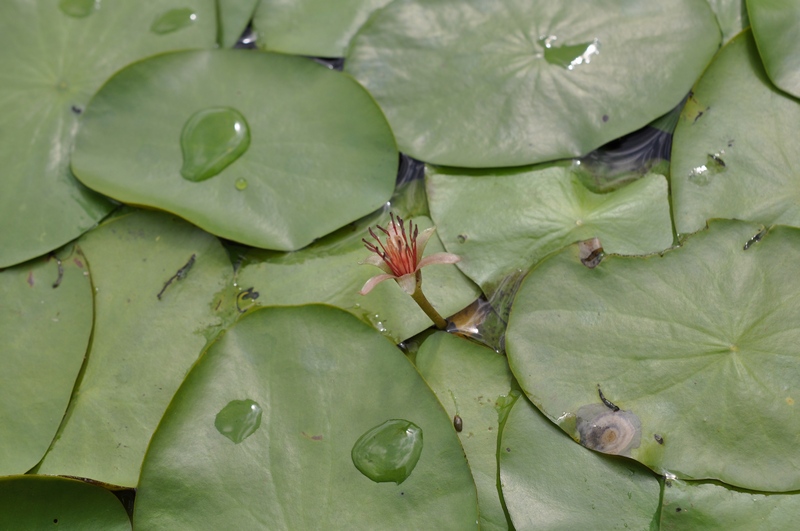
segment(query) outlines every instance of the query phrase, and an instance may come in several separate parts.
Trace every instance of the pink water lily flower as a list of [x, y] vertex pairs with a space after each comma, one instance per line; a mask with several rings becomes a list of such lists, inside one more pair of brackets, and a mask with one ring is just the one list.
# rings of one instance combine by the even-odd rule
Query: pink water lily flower
[[365, 247], [374, 254], [370, 256], [361, 263], [377, 266], [383, 270], [385, 274], [378, 275], [368, 280], [360, 291], [360, 295], [366, 295], [378, 284], [386, 280], [394, 279], [406, 293], [413, 295], [418, 291], [421, 280], [420, 269], [433, 264], [452, 264], [459, 261], [460, 257], [454, 254], [445, 252], [435, 253], [423, 258], [425, 246], [435, 230], [434, 226], [419, 233], [417, 225], [408, 220], [408, 233], [403, 219], [392, 214], [390, 223], [387, 228], [377, 226], [378, 230], [384, 233], [386, 237], [383, 243], [379, 237], [370, 227], [369, 232], [376, 243], [363, 239]]

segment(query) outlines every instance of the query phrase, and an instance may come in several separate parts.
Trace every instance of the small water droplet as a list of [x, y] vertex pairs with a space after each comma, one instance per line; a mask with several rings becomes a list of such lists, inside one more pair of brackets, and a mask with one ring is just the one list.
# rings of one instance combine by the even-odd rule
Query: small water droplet
[[200, 182], [215, 176], [240, 157], [250, 146], [250, 134], [248, 124], [240, 112], [228, 107], [216, 107], [201, 110], [192, 115], [184, 126], [181, 136], [181, 145], [183, 156], [182, 176], [189, 181]]
[[197, 20], [197, 16], [191, 8], [180, 8], [167, 11], [156, 18], [150, 28], [151, 32], [161, 35], [174, 32], [189, 26]]
[[689, 181], [699, 186], [706, 186], [711, 182], [711, 178], [716, 175], [724, 172], [727, 168], [726, 164], [722, 158], [724, 151], [707, 155], [707, 163], [699, 166], [692, 169], [689, 174]]
[[468, 235], [464, 234], [459, 234], [457, 237], [457, 241], [462, 244], [466, 242], [468, 239]]
[[61, 0], [58, 5], [59, 9], [65, 14], [74, 18], [84, 18], [90, 15], [95, 10], [99, 8], [99, 1], [95, 0]]
[[216, 415], [215, 422], [215, 426], [219, 433], [237, 444], [240, 443], [254, 433], [260, 426], [262, 415], [262, 408], [253, 400], [247, 399], [245, 400], [234, 400], [230, 402]]
[[245, 190], [248, 186], [248, 182], [245, 178], [240, 178], [236, 180], [235, 184], [235, 188], [240, 191], [241, 191]]
[[423, 437], [422, 430], [412, 422], [402, 419], [391, 419], [369, 430], [358, 439], [352, 449], [351, 456], [353, 463], [360, 472], [370, 479], [376, 482], [393, 482], [400, 484], [407, 479], [415, 467], [420, 457], [423, 446]]
[[576, 66], [583, 64], [589, 64], [593, 56], [600, 54], [600, 41], [596, 38], [590, 42], [586, 42], [573, 45], [553, 46], [558, 37], [553, 35], [539, 38], [539, 42], [544, 48], [544, 58], [548, 63], [565, 68], [568, 70], [574, 70]]

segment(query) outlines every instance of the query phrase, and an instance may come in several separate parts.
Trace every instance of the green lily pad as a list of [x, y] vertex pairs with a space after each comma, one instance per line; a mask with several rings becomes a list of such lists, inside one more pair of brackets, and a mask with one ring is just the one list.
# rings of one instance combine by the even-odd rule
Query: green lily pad
[[206, 329], [218, 326], [221, 318], [213, 298], [232, 278], [230, 261], [216, 238], [170, 215], [144, 211], [135, 211], [110, 220], [81, 238], [79, 245], [88, 260], [95, 292], [95, 320], [91, 347], [82, 377], [55, 441], [38, 469], [39, 473], [85, 477], [115, 485], [136, 487], [140, 468], [149, 439], [174, 393], [206, 343]]
[[[257, 303], [271, 306], [325, 303], [342, 308], [371, 324], [397, 344], [434, 324], [412, 299], [393, 281], [383, 282], [364, 297], [358, 293], [368, 279], [384, 272], [375, 267], [358, 264], [371, 254], [363, 245], [362, 238], [369, 237], [368, 227], [378, 225], [386, 226], [389, 219], [388, 212], [383, 211], [342, 229], [302, 250], [291, 253], [271, 253], [254, 250], [244, 255], [244, 263], [237, 273], [237, 282], [241, 288], [252, 288], [260, 294]], [[423, 269], [423, 290], [440, 315], [449, 316], [468, 305], [480, 295], [479, 290], [453, 265], [433, 265]], [[445, 250], [434, 234], [426, 248], [426, 255]], [[417, 216], [412, 219], [423, 230], [432, 225], [428, 217]]]
[[755, 529], [790, 529], [797, 525], [797, 516], [800, 512], [800, 495], [792, 494], [761, 493], [737, 490], [726, 486], [714, 483], [685, 482], [678, 480], [670, 480], [664, 490], [660, 527], [662, 531], [693, 529], [716, 529], [732, 531], [747, 531]]
[[[647, 258], [608, 257], [593, 271], [581, 265], [573, 247], [541, 263], [522, 284], [511, 312], [506, 341], [510, 366], [525, 392], [538, 407], [568, 433], [591, 448], [631, 456], [660, 473], [685, 478], [715, 478], [744, 488], [772, 491], [800, 489], [800, 457], [793, 451], [800, 426], [795, 404], [800, 388], [800, 376], [795, 369], [800, 338], [800, 305], [793, 275], [800, 256], [800, 231], [786, 227], [776, 228], [756, 243], [752, 239], [759, 227], [743, 222], [717, 221], [706, 231], [695, 234], [679, 249]], [[619, 411], [602, 402], [597, 386]]]
[[0, 64], [4, 65], [0, 87], [0, 129], [3, 133], [0, 156], [3, 163], [0, 175], [0, 267], [19, 263], [57, 248], [91, 228], [112, 209], [112, 204], [76, 181], [69, 169], [69, 157], [81, 113], [92, 95], [111, 74], [127, 64], [147, 56], [169, 50], [213, 46], [217, 26], [213, 0], [181, 0], [179, 4], [197, 15], [191, 27], [161, 36], [150, 31], [153, 21], [176, 3], [159, 0], [122, 0], [104, 1], [98, 10], [92, 1], [84, 17], [69, 16], [66, 12], [81, 14], [68, 8], [70, 3], [53, 0], [7, 0], [0, 3], [0, 20], [4, 21], [0, 35]]
[[719, 25], [722, 31], [723, 43], [727, 42], [750, 25], [747, 8], [745, 0], [707, 0], [716, 16]]
[[0, 529], [47, 529], [124, 531], [131, 529], [131, 523], [123, 506], [111, 492], [98, 486], [71, 479], [42, 476], [13, 476], [0, 478]]
[[[139, 528], [192, 529], [279, 529], [400, 528], [460, 529], [477, 528], [476, 490], [450, 419], [425, 383], [402, 353], [377, 332], [341, 310], [321, 305], [289, 308], [264, 308], [247, 314], [206, 350], [176, 395], [153, 438], [144, 462], [133, 519]], [[363, 434], [391, 420], [407, 421], [420, 429], [423, 446], [417, 463], [402, 483], [372, 481], [354, 466], [351, 452]], [[250, 401], [263, 411], [260, 426], [238, 444], [215, 426], [215, 419], [233, 401]]]
[[60, 262], [54, 257], [34, 260], [0, 272], [0, 335], [3, 339], [0, 349], [0, 390], [0, 475], [23, 473], [31, 469], [44, 455], [57, 431], [68, 403], [85, 355], [92, 327], [92, 290], [85, 264], [85, 258], [73, 251], [58, 253], [64, 258]]
[[682, 114], [674, 136], [671, 176], [675, 225], [679, 234], [691, 233], [704, 227], [709, 218], [741, 219], [768, 225], [775, 223], [800, 226], [800, 189], [795, 169], [800, 165], [800, 153], [795, 148], [795, 140], [800, 133], [800, 107], [797, 100], [777, 90], [766, 76], [750, 31], [746, 31], [726, 45], [698, 83]]
[[263, 49], [301, 55], [324, 57], [339, 57], [343, 56], [353, 35], [367, 20], [371, 13], [388, 4], [391, 0], [338, 0], [334, 2], [327, 0], [294, 0], [290, 2], [283, 0], [261, 0], [253, 19], [253, 26], [259, 34], [258, 44]]
[[513, 405], [503, 430], [500, 444], [499, 459], [502, 487], [509, 513], [516, 529], [572, 530], [577, 529], [652, 529], [651, 522], [656, 520], [659, 503], [660, 485], [653, 473], [635, 462], [607, 457], [589, 451], [575, 444], [526, 400], [520, 399]]
[[513, 377], [504, 356], [464, 339], [442, 332], [437, 332], [425, 340], [416, 355], [416, 364], [420, 373], [433, 390], [451, 418], [456, 419], [453, 424], [460, 424], [459, 437], [467, 457], [477, 487], [481, 529], [509, 529], [499, 493], [497, 452], [500, 422], [499, 408], [511, 393]]
[[800, 23], [800, 5], [794, 0], [747, 0], [747, 8], [752, 25], [752, 30], [765, 70], [774, 84], [783, 90], [796, 97], [800, 97], [800, 44], [797, 40], [796, 29]]
[[627, 0], [561, 2], [520, 0], [487, 3], [483, 0], [399, 0], [376, 12], [352, 40], [344, 67], [371, 92], [385, 112], [403, 152], [430, 163], [466, 167], [514, 166], [583, 155], [605, 143], [641, 127], [666, 112], [680, 102], [717, 50], [720, 38], [718, 26], [707, 3], [688, 0], [657, 1]]
[[[175, 213], [214, 234], [245, 244], [279, 250], [295, 250], [328, 233], [381, 207], [392, 195], [399, 155], [390, 129], [374, 101], [352, 78], [303, 58], [242, 50], [217, 50], [165, 54], [135, 64], [118, 73], [96, 94], [85, 113], [73, 156], [73, 169], [77, 177], [90, 187], [126, 203], [150, 206]], [[210, 113], [207, 120], [197, 121], [198, 113]]]
[[217, 0], [218, 5], [219, 29], [220, 33], [219, 38], [221, 46], [227, 48], [233, 47], [236, 44], [252, 18], [260, 0]]
[[502, 278], [519, 270], [525, 271], [549, 254], [573, 242], [598, 237], [605, 252], [621, 254], [643, 254], [657, 252], [670, 247], [673, 241], [666, 180], [662, 175], [650, 174], [616, 191], [605, 194], [595, 194], [586, 189], [567, 166], [557, 165], [501, 170], [471, 171], [428, 167], [427, 188], [431, 214], [438, 227], [439, 234], [447, 250], [463, 257], [457, 266], [487, 292], [491, 292]]

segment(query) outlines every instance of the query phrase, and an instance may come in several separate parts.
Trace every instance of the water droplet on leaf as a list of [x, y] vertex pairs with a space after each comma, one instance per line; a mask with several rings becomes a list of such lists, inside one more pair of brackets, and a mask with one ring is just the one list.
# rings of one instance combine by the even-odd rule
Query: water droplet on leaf
[[260, 426], [262, 415], [262, 408], [254, 401], [248, 399], [244, 400], [234, 400], [230, 402], [216, 415], [215, 422], [215, 427], [221, 434], [237, 444], [240, 443], [255, 432]]
[[203, 181], [218, 174], [242, 155], [250, 146], [250, 134], [248, 124], [240, 112], [228, 107], [216, 107], [202, 110], [191, 116], [184, 126], [181, 136], [181, 145], [183, 156], [182, 176], [186, 179], [195, 182]]
[[59, 9], [65, 14], [74, 18], [83, 18], [89, 16], [93, 11], [99, 7], [99, 2], [95, 0], [61, 0], [58, 5]]
[[407, 479], [415, 467], [421, 455], [423, 444], [422, 430], [416, 425], [408, 420], [398, 419], [392, 419], [367, 431], [356, 442], [352, 449], [351, 455], [353, 463], [360, 472], [370, 479], [376, 482], [394, 482], [398, 485]]
[[244, 190], [247, 188], [248, 184], [247, 180], [243, 178], [240, 178], [236, 180], [235, 184], [235, 188], [240, 191]]
[[174, 32], [189, 26], [196, 21], [197, 16], [191, 8], [180, 8], [167, 11], [157, 18], [150, 27], [150, 31], [160, 35]]
[[546, 37], [540, 38], [539, 42], [544, 48], [544, 58], [548, 63], [565, 68], [572, 71], [578, 65], [591, 63], [591, 57], [600, 53], [600, 41], [596, 38], [592, 41], [573, 45], [555, 46], [556, 36], [551, 35]]

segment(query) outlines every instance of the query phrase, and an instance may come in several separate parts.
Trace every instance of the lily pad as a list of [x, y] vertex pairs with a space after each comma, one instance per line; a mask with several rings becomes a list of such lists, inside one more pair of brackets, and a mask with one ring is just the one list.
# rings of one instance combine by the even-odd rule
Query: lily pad
[[526, 400], [520, 398], [513, 406], [504, 427], [500, 444], [499, 461], [503, 493], [515, 528], [519, 530], [534, 529], [563, 530], [586, 529], [653, 529], [652, 522], [656, 520], [659, 503], [660, 485], [654, 474], [638, 463], [596, 454], [576, 445]]
[[744, 29], [750, 26], [748, 11], [745, 0], [707, 0], [716, 16], [719, 25], [722, 31], [723, 43], [726, 43]]
[[368, 89], [384, 110], [403, 152], [430, 163], [467, 167], [515, 166], [583, 155], [605, 143], [641, 127], [666, 112], [680, 102], [717, 50], [720, 38], [718, 26], [707, 3], [688, 0], [655, 1], [617, 0], [561, 2], [520, 0], [488, 3], [482, 0], [399, 0], [376, 12], [353, 39], [344, 66]]
[[[389, 219], [388, 211], [381, 212], [342, 229], [302, 250], [291, 253], [268, 253], [252, 250], [245, 253], [243, 265], [237, 273], [237, 283], [244, 288], [252, 288], [260, 294], [257, 303], [271, 306], [316, 303], [327, 303], [344, 309], [369, 323], [396, 343], [400, 342], [430, 327], [432, 322], [413, 300], [393, 281], [381, 283], [365, 296], [358, 294], [367, 279], [382, 273], [379, 268], [358, 264], [370, 255], [361, 239], [368, 236], [368, 227], [378, 225], [386, 226]], [[453, 265], [434, 265], [423, 269], [423, 290], [440, 315], [449, 316], [471, 303], [481, 292]], [[426, 246], [426, 255], [445, 250], [435, 234]], [[432, 225], [428, 217], [417, 216], [412, 219], [423, 230]]]
[[352, 78], [303, 58], [242, 50], [215, 50], [166, 54], [137, 63], [116, 74], [94, 98], [84, 115], [73, 158], [73, 171], [85, 184], [123, 202], [149, 206], [173, 212], [212, 233], [244, 244], [279, 250], [295, 250], [328, 233], [379, 208], [391, 197], [399, 158], [392, 133], [375, 102]]
[[334, 2], [327, 0], [294, 0], [290, 2], [283, 0], [261, 0], [253, 20], [254, 27], [259, 33], [258, 45], [263, 49], [301, 55], [324, 57], [339, 57], [343, 56], [353, 35], [365, 23], [372, 12], [388, 4], [391, 0], [338, 0]]
[[90, 2], [84, 17], [66, 7], [71, 3], [52, 0], [7, 0], [0, 3], [0, 20], [4, 21], [0, 37], [0, 64], [4, 65], [0, 87], [0, 129], [3, 139], [0, 149], [0, 228], [0, 268], [19, 263], [57, 248], [91, 228], [112, 209], [112, 204], [76, 181], [69, 168], [69, 156], [82, 112], [92, 95], [113, 72], [138, 59], [169, 50], [214, 46], [216, 20], [213, 0], [182, 0], [177, 4], [197, 15], [192, 26], [161, 36], [149, 30], [153, 22], [177, 2], [158, 0], [116, 0], [100, 3]]
[[747, 0], [747, 8], [752, 25], [752, 32], [758, 46], [758, 50], [766, 71], [773, 83], [783, 90], [796, 97], [800, 97], [800, 44], [797, 40], [796, 29], [800, 23], [800, 6], [796, 1], [788, 0]]
[[420, 373], [433, 390], [455, 424], [460, 424], [459, 437], [467, 457], [478, 492], [481, 529], [509, 529], [503, 508], [498, 482], [499, 474], [497, 456], [500, 421], [500, 409], [511, 394], [513, 379], [505, 357], [488, 348], [480, 346], [467, 340], [442, 332], [438, 332], [425, 340], [416, 355], [416, 364]]
[[758, 493], [733, 489], [727, 486], [714, 483], [686, 482], [678, 480], [670, 480], [664, 490], [660, 527], [662, 531], [693, 529], [721, 529], [733, 531], [747, 531], [755, 529], [791, 529], [796, 525], [797, 516], [800, 512], [800, 496], [793, 494]]
[[137, 485], [141, 463], [150, 437], [174, 393], [206, 343], [205, 331], [219, 324], [221, 311], [215, 311], [214, 295], [230, 282], [232, 271], [227, 255], [217, 239], [179, 219], [163, 213], [135, 211], [116, 217], [80, 239], [79, 245], [88, 260], [95, 292], [95, 320], [91, 347], [83, 374], [56, 439], [38, 469], [39, 473], [67, 475], [89, 478], [111, 484], [132, 487]]
[[[271, 528], [294, 529], [373, 528], [379, 515], [380, 528], [470, 529], [478, 527], [475, 487], [450, 419], [425, 383], [402, 353], [377, 332], [342, 310], [321, 306], [266, 308], [250, 312], [207, 349], [178, 391], [153, 438], [144, 463], [133, 517], [137, 527], [175, 529], [252, 529]], [[370, 430], [392, 420], [409, 422], [421, 431], [422, 449], [415, 467], [401, 483], [372, 481], [355, 467], [351, 454], [357, 441]], [[219, 430], [214, 419], [233, 401], [250, 400], [263, 410], [261, 426], [237, 444]]]
[[767, 225], [782, 224], [800, 227], [800, 185], [796, 170], [800, 163], [800, 153], [795, 147], [795, 140], [800, 133], [800, 106], [797, 100], [776, 89], [767, 77], [751, 34], [748, 29], [724, 47], [698, 83], [683, 112], [674, 136], [671, 176], [675, 225], [679, 234], [687, 234], [704, 228], [707, 220], [713, 218], [742, 219]]
[[3, 339], [0, 349], [0, 390], [0, 475], [24, 473], [32, 468], [45, 454], [61, 422], [84, 358], [92, 328], [92, 289], [83, 257], [71, 248], [58, 253], [64, 260], [51, 257], [34, 260], [0, 272], [0, 335]]
[[0, 529], [52, 529], [85, 530], [130, 531], [131, 523], [123, 506], [113, 494], [104, 488], [72, 479], [41, 476], [13, 476], [0, 478]]
[[671, 246], [673, 241], [666, 180], [662, 175], [650, 174], [616, 191], [605, 194], [595, 194], [586, 189], [566, 165], [555, 165], [501, 170], [471, 171], [428, 167], [427, 188], [431, 214], [438, 227], [439, 235], [448, 251], [463, 256], [457, 266], [486, 291], [490, 293], [502, 278], [519, 270], [525, 271], [549, 254], [577, 241], [598, 237], [605, 252], [623, 254], [643, 254], [661, 251]]
[[800, 457], [793, 451], [800, 426], [800, 417], [794, 413], [800, 379], [796, 369], [800, 336], [800, 301], [793, 277], [800, 256], [800, 230], [783, 227], [774, 229], [756, 244], [752, 238], [759, 228], [744, 222], [719, 221], [688, 239], [682, 247], [657, 257], [608, 257], [593, 271], [581, 265], [573, 247], [541, 263], [523, 282], [512, 308], [506, 340], [510, 366], [527, 395], [547, 416], [588, 447], [631, 456], [658, 472], [684, 478], [713, 478], [748, 489], [783, 492], [800, 488]]

